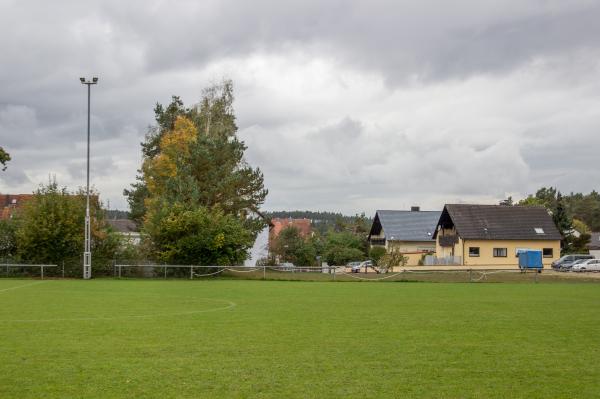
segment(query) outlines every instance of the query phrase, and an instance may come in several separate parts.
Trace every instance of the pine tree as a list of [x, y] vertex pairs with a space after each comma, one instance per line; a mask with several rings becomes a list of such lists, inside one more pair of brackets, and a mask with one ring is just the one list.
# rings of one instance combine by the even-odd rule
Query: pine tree
[[[151, 129], [142, 146], [144, 158], [137, 180], [125, 194], [128, 198], [132, 215], [149, 236], [156, 256], [174, 262], [207, 262], [217, 259], [221, 261], [238, 262], [265, 225], [259, 210], [267, 195], [261, 170], [250, 167], [244, 160], [245, 144], [236, 137], [237, 128], [233, 108], [233, 88], [230, 80], [206, 89], [199, 104], [187, 109], [179, 98], [174, 96], [170, 105], [166, 107], [157, 104], [155, 111], [157, 125]], [[228, 244], [208, 247], [204, 239], [190, 241], [189, 237], [201, 237], [204, 231], [210, 242], [210, 237]], [[184, 226], [173, 227], [173, 219], [190, 227], [188, 232]], [[216, 225], [209, 228], [211, 219]]]

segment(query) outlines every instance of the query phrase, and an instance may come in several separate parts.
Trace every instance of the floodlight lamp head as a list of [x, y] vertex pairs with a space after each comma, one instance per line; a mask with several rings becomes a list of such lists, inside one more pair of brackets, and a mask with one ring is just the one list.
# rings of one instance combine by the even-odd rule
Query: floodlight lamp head
[[80, 77], [80, 79], [81, 83], [85, 83], [85, 78], [84, 77]]
[[93, 77], [92, 79], [93, 83], [97, 83], [98, 81], [98, 77]]

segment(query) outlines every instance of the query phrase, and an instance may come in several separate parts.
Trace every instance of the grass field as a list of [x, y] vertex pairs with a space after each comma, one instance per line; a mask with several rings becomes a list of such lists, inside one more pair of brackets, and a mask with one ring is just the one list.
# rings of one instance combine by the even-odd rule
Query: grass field
[[242, 397], [286, 398], [362, 397], [501, 398], [579, 398], [600, 396], [600, 284], [560, 284], [369, 283], [212, 280], [214, 281], [91, 280], [37, 281], [0, 279], [0, 398], [45, 398], [144, 397], [169, 398]]

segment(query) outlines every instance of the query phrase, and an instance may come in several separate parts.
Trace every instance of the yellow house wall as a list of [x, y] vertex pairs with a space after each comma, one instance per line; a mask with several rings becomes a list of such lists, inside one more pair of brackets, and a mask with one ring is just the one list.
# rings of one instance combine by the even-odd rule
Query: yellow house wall
[[[389, 251], [395, 250], [399, 250], [402, 254], [408, 258], [406, 266], [414, 266], [418, 265], [419, 261], [421, 260], [422, 254], [428, 251], [434, 252], [436, 249], [436, 244], [434, 240], [428, 241], [417, 242], [411, 241], [389, 241], [389, 239], [386, 243], [386, 249]], [[420, 253], [413, 253], [415, 252], [422, 252]]]
[[[463, 265], [468, 266], [513, 266], [518, 267], [518, 259], [516, 256], [516, 249], [534, 249], [541, 250], [544, 248], [553, 248], [553, 258], [543, 258], [544, 269], [550, 267], [551, 262], [560, 258], [560, 240], [464, 240], [464, 253], [462, 253], [462, 242], [458, 255], [462, 255], [463, 259]], [[493, 248], [507, 248], [507, 257], [493, 257]], [[469, 257], [469, 247], [480, 247], [480, 257]]]

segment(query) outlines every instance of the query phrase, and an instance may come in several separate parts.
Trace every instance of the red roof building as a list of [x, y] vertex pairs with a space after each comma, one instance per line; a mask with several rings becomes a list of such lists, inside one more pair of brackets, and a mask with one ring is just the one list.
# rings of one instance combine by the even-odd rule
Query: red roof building
[[300, 236], [305, 237], [310, 236], [312, 231], [311, 226], [311, 220], [305, 218], [301, 219], [281, 218], [273, 218], [270, 225], [269, 232], [269, 247], [271, 247], [272, 242], [276, 239], [282, 230], [288, 227], [294, 227], [299, 230]]
[[33, 194], [0, 194], [0, 220], [6, 220], [12, 218], [14, 213], [27, 201], [33, 197]]

